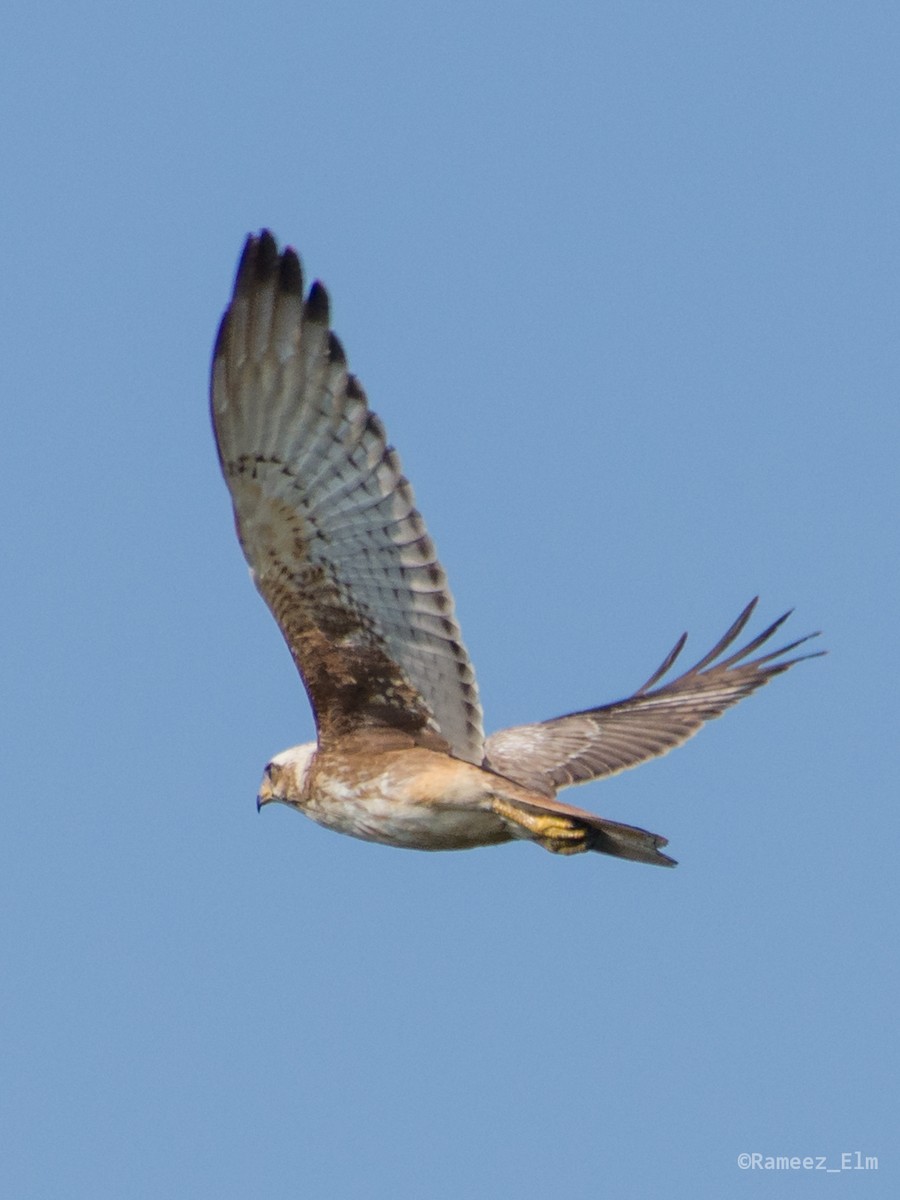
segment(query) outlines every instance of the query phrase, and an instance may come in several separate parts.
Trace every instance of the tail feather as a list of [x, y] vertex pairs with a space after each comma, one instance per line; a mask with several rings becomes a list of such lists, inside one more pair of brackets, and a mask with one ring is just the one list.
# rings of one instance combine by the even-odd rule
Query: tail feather
[[660, 848], [668, 844], [668, 839], [640, 828], [611, 821], [595, 816], [587, 825], [590, 850], [633, 861], [674, 868], [677, 864], [676, 860], [661, 852]]
[[491, 806], [495, 814], [501, 817], [513, 837], [535, 841], [551, 852], [568, 855], [590, 850], [629, 860], [662, 866], [676, 866], [676, 861], [660, 851], [668, 839], [643, 829], [608, 820], [586, 811], [549, 798], [545, 799], [532, 795], [511, 795], [507, 789], [503, 794], [499, 791], [492, 796]]

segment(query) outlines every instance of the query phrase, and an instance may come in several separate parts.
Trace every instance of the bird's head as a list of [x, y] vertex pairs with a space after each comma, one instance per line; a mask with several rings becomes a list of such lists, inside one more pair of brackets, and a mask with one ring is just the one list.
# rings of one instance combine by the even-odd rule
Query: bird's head
[[304, 789], [317, 748], [317, 743], [309, 743], [293, 747], [278, 754], [267, 764], [257, 798], [257, 809], [270, 802], [279, 802], [291, 805], [299, 804], [303, 797]]

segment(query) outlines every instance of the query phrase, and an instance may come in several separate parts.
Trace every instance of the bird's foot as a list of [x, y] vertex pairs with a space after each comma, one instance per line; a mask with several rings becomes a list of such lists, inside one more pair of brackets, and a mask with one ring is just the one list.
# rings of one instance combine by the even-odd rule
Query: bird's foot
[[529, 838], [553, 853], [569, 855], [584, 852], [590, 848], [589, 830], [566, 816], [527, 809], [495, 796], [492, 801], [492, 811], [517, 828], [515, 836]]

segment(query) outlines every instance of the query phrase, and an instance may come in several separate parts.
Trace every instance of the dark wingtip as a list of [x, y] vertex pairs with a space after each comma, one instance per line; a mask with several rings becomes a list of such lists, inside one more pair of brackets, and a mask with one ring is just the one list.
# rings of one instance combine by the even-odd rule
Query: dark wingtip
[[255, 283], [267, 281], [277, 268], [279, 257], [275, 240], [269, 230], [262, 230], [259, 235], [249, 234], [246, 239], [236, 272], [235, 293], [246, 293]]
[[635, 694], [637, 696], [644, 694], [669, 671], [681, 653], [688, 639], [688, 634], [685, 630], [681, 635], [672, 649], [657, 669]]
[[327, 291], [320, 281], [316, 280], [312, 285], [304, 307], [304, 319], [316, 323], [327, 326], [330, 319], [330, 304]]
[[266, 283], [275, 275], [279, 268], [279, 255], [277, 245], [273, 236], [268, 230], [263, 230], [258, 239], [254, 273], [256, 281], [260, 283]]
[[[730, 668], [742, 662], [772, 638], [776, 631], [788, 620], [794, 610], [789, 609], [747, 644], [734, 653], [717, 664], [717, 668]], [[767, 663], [789, 652], [819, 633], [804, 636], [778, 649], [750, 661], [745, 665], [752, 666]], [[789, 665], [810, 655], [804, 655], [792, 660]]]
[[356, 375], [349, 375], [346, 384], [346, 394], [350, 399], [366, 403], [367, 399], [366, 394]]
[[376, 413], [369, 411], [366, 417], [365, 431], [374, 438], [384, 442], [386, 441], [386, 431], [383, 423], [380, 418]]
[[[821, 651], [800, 655], [780, 664], [774, 661], [811, 639], [820, 635], [819, 631], [805, 636], [755, 659], [746, 660], [772, 637], [794, 612], [793, 608], [787, 610], [758, 635], [727, 657], [722, 657], [744, 630], [759, 601], [757, 595], [746, 606], [724, 635], [708, 653], [679, 677], [663, 684], [663, 688], [671, 688], [690, 678], [703, 674], [707, 669], [724, 672], [743, 664], [739, 669], [755, 667], [760, 671], [760, 682], [807, 658], [817, 657], [826, 652]], [[645, 696], [668, 673], [683, 647], [687, 635], [683, 635], [671, 652], [646, 683], [634, 693], [633, 698]]]
[[342, 366], [347, 366], [347, 361], [346, 354], [340, 341], [333, 332], [329, 332], [328, 341], [328, 357], [331, 364]]
[[[828, 650], [811, 651], [780, 662], [771, 662], [777, 655], [789, 652], [794, 647], [788, 646], [783, 648], [776, 653], [754, 661], [752, 665], [759, 666], [762, 675], [767, 679], [771, 678], [786, 671], [797, 663], [828, 655]], [[798, 644], [805, 642], [809, 638], [802, 638]]]
[[287, 247], [281, 257], [279, 269], [278, 287], [280, 291], [297, 296], [302, 296], [303, 287], [301, 263], [295, 250], [291, 247]]
[[247, 275], [252, 268], [252, 264], [255, 259], [258, 240], [255, 235], [249, 234], [246, 238], [239, 261], [236, 275], [239, 280]]
[[222, 353], [230, 322], [230, 309], [227, 309], [223, 315], [219, 325], [215, 340], [212, 358], [214, 362]]

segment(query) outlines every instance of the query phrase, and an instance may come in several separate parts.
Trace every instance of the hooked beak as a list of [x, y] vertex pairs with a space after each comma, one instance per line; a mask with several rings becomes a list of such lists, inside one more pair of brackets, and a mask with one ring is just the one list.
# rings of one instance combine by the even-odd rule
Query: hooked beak
[[259, 812], [261, 808], [264, 804], [268, 803], [274, 799], [274, 792], [271, 781], [267, 775], [263, 780], [257, 798], [257, 811]]

